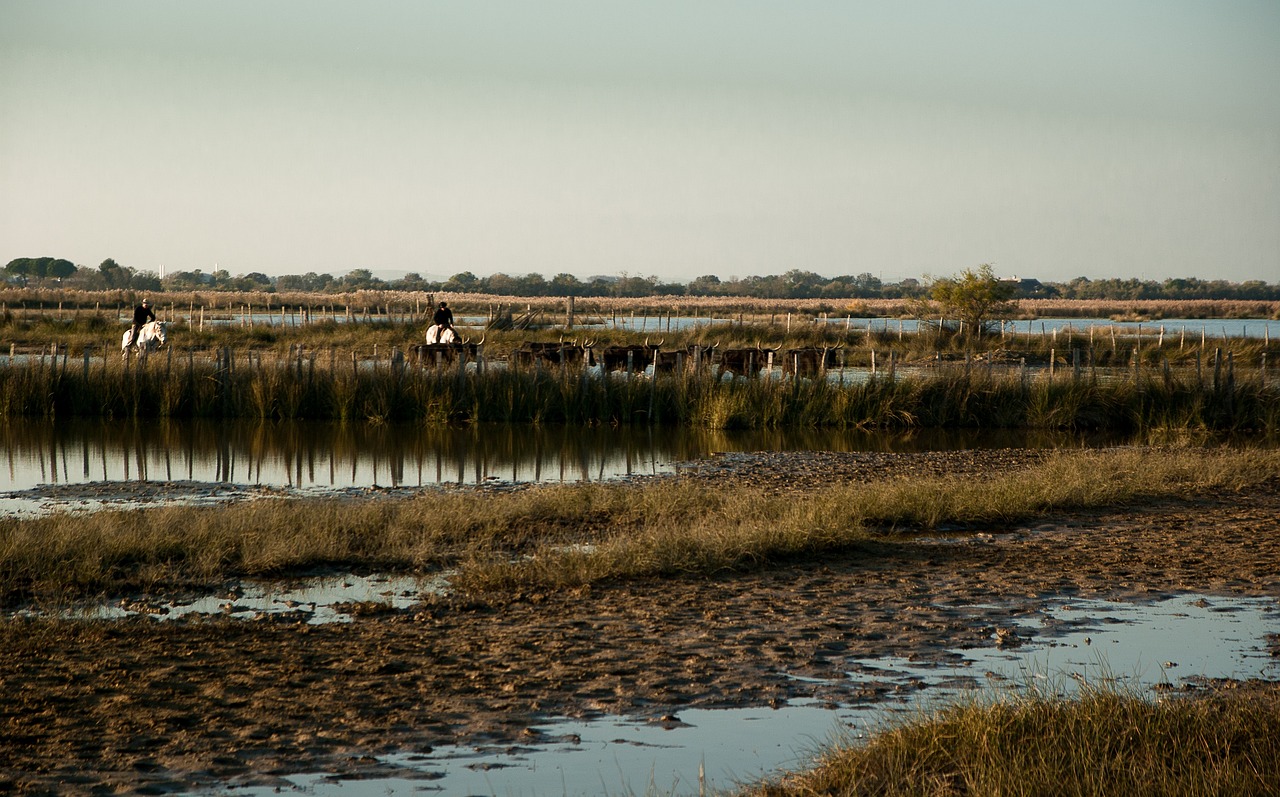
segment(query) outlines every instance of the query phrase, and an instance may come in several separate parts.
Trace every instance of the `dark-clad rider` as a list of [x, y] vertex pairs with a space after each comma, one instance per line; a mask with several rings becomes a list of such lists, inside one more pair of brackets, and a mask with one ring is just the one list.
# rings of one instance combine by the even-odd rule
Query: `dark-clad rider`
[[129, 348], [135, 344], [139, 330], [146, 324], [156, 320], [156, 316], [150, 306], [149, 299], [144, 298], [141, 303], [134, 310], [129, 343]]
[[441, 301], [438, 308], [433, 315], [433, 323], [439, 327], [437, 341], [443, 334], [445, 329], [453, 329], [454, 316], [446, 301]]

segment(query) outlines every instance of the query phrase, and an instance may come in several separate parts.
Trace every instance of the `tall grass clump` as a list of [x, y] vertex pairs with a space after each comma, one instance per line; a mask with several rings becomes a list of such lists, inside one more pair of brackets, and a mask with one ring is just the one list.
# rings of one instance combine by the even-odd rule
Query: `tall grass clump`
[[841, 741], [822, 755], [812, 771], [792, 773], [742, 793], [771, 797], [807, 797], [811, 795], [876, 795], [880, 797], [971, 795], [1075, 795], [1079, 797], [1139, 796], [1268, 795], [1280, 793], [1280, 689], [1270, 685], [1153, 701], [1115, 687], [1086, 687], [1077, 698], [1054, 698], [1035, 692], [1008, 700], [973, 700], [887, 724], [865, 741]]
[[1184, 495], [1207, 489], [1238, 490], [1280, 475], [1280, 454], [1266, 450], [1116, 450], [1054, 453], [1033, 469], [983, 479], [939, 478], [811, 486], [801, 497], [730, 484], [710, 491], [702, 483], [677, 480], [644, 485], [586, 484], [532, 488], [515, 494], [427, 493], [413, 498], [356, 501], [277, 499], [220, 507], [174, 507], [0, 519], [0, 594], [11, 601], [22, 597], [76, 595], [216, 583], [229, 578], [297, 573], [324, 566], [405, 571], [456, 569], [455, 587], [473, 592], [570, 587], [599, 581], [741, 571], [852, 548], [872, 538], [908, 544], [910, 536], [950, 523], [997, 526], [1051, 512], [1129, 502], [1139, 497]]

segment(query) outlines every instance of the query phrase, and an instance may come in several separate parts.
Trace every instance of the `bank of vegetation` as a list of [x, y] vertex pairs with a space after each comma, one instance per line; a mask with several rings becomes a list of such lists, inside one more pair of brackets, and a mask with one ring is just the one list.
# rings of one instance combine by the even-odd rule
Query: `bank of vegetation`
[[[420, 358], [407, 335], [350, 339], [351, 327], [334, 324], [327, 330], [352, 348], [329, 345], [323, 336], [279, 348], [282, 335], [253, 348], [254, 329], [194, 339], [210, 347], [172, 345], [146, 360], [122, 361], [117, 351], [64, 346], [22, 354], [0, 353], [0, 418], [90, 416], [122, 419], [219, 418], [439, 423], [547, 423], [581, 425], [695, 425], [710, 428], [1015, 428], [1134, 431], [1165, 429], [1280, 432], [1280, 379], [1274, 374], [1280, 343], [1253, 339], [1194, 341], [1156, 335], [1140, 340], [1102, 336], [992, 335], [975, 342], [948, 331], [902, 336], [891, 327], [867, 331], [812, 326], [789, 333], [778, 324], [673, 333], [663, 342], [668, 351], [690, 344], [831, 346], [837, 367], [822, 378], [782, 378], [779, 364], [764, 378], [717, 378], [711, 371], [609, 376], [551, 363], [516, 368], [506, 360], [528, 335], [496, 332], [483, 350], [487, 366], [438, 365], [431, 357]], [[603, 333], [596, 344], [644, 340], [635, 333]]]
[[[52, 257], [19, 257], [0, 267], [0, 278], [13, 284], [53, 290], [101, 290], [167, 292], [242, 293], [246, 292], [336, 294], [365, 291], [479, 293], [532, 298], [543, 297], [746, 297], [758, 299], [824, 299], [828, 300], [917, 298], [928, 293], [930, 278], [907, 278], [891, 283], [870, 272], [830, 276], [795, 268], [780, 274], [724, 278], [709, 274], [682, 281], [664, 281], [655, 276], [629, 274], [593, 276], [584, 280], [566, 272], [547, 278], [539, 273], [478, 275], [463, 271], [446, 278], [432, 278], [412, 272], [386, 280], [361, 267], [342, 275], [312, 272], [271, 277], [258, 271], [233, 275], [228, 271], [174, 270], [162, 274], [121, 264], [108, 257], [95, 268]], [[1025, 296], [1093, 300], [1280, 300], [1280, 286], [1259, 280], [1237, 282], [1194, 278], [1170, 278], [1162, 281], [1127, 278], [1092, 279], [1079, 277], [1065, 282], [1044, 282], [1023, 277], [1002, 280]]]
[[[539, 324], [559, 326], [649, 317], [651, 325], [670, 316], [760, 323], [790, 316], [795, 323], [849, 318], [909, 319], [932, 314], [937, 301], [923, 288], [909, 295], [826, 297], [822, 296], [774, 297], [739, 294], [713, 295], [671, 295], [667, 294], [575, 296], [564, 294], [529, 296], [489, 292], [367, 289], [335, 292], [251, 290], [230, 292], [193, 290], [147, 291], [127, 289], [75, 290], [52, 288], [0, 288], [0, 340], [14, 338], [6, 324], [53, 319], [63, 324], [98, 316], [113, 329], [128, 321], [131, 309], [144, 296], [149, 297], [162, 319], [198, 326], [202, 322], [238, 323], [247, 318], [296, 324], [333, 320], [372, 324], [408, 322], [425, 326], [437, 301], [447, 300], [459, 317], [488, 319], [506, 311], [520, 317], [530, 313]], [[1280, 297], [1071, 297], [1019, 296], [1004, 290], [1011, 304], [1007, 317], [1017, 319], [1074, 318], [1159, 321], [1163, 319], [1280, 319]]]
[[757, 797], [809, 797], [816, 795], [896, 797], [947, 797], [963, 795], [1075, 795], [1079, 797], [1231, 795], [1269, 795], [1280, 793], [1280, 691], [1272, 683], [1153, 700], [1117, 687], [1085, 685], [1077, 698], [1057, 698], [1033, 690], [1015, 698], [972, 700], [895, 722], [864, 740], [846, 739], [827, 750], [813, 770], [790, 774], [746, 792]]
[[467, 593], [505, 593], [572, 588], [606, 581], [732, 573], [849, 550], [869, 540], [894, 539], [901, 543], [947, 524], [995, 528], [1044, 514], [1215, 490], [1242, 490], [1280, 476], [1280, 452], [1262, 449], [1114, 449], [1053, 453], [1026, 470], [976, 479], [953, 477], [890, 479], [853, 485], [807, 485], [802, 496], [731, 484], [710, 489], [698, 480], [665, 479], [641, 485], [593, 484], [543, 486], [506, 494], [483, 491], [426, 492], [413, 497], [364, 500], [270, 498], [215, 508], [182, 506], [0, 519], [0, 592], [6, 603], [206, 587], [245, 577], [288, 577], [328, 568], [426, 574], [449, 573], [454, 588]]

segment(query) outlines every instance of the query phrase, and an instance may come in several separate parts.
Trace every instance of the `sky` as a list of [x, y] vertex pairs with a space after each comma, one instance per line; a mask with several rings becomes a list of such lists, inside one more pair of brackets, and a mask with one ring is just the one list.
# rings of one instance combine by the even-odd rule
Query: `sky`
[[108, 257], [141, 271], [214, 270], [275, 275], [369, 269], [377, 273], [629, 275], [684, 282], [706, 274], [726, 279], [803, 270], [826, 276], [872, 274], [885, 281], [946, 276], [989, 262], [999, 275], [1042, 279], [1177, 278], [1280, 281], [1280, 3], [1275, 0], [965, 0], [827, 1], [383, 0], [356, 3], [325, 0], [0, 0], [0, 264], [16, 257], [57, 257], [93, 267]]

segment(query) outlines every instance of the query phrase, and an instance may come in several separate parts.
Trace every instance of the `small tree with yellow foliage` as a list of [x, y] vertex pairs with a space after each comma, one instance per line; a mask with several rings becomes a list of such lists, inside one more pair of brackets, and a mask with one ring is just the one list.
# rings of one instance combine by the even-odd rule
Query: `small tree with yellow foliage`
[[931, 298], [939, 304], [944, 315], [961, 320], [965, 334], [980, 336], [987, 332], [993, 320], [1011, 315], [1016, 308], [1015, 288], [1012, 284], [996, 279], [991, 264], [983, 264], [975, 269], [965, 269], [958, 277], [937, 279], [932, 285]]

